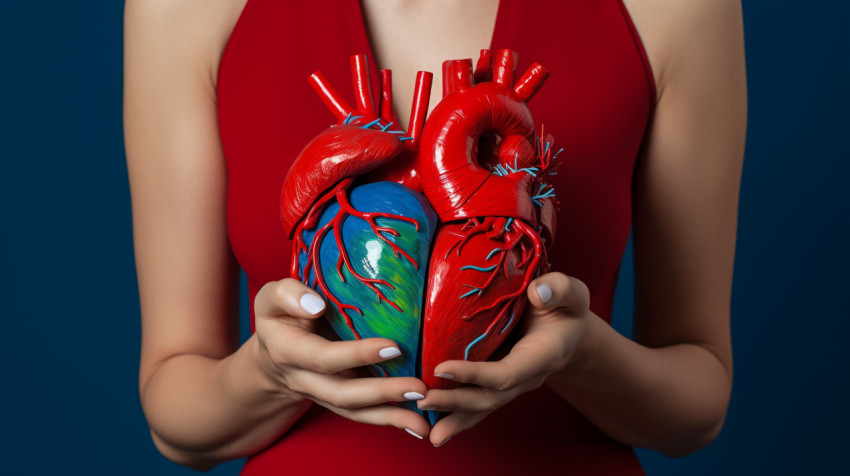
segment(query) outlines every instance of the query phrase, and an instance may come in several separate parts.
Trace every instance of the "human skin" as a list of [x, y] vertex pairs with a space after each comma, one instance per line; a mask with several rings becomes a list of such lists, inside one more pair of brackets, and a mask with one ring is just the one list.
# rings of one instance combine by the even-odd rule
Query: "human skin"
[[[746, 92], [740, 3], [732, 0], [647, 0], [626, 2], [647, 51], [657, 85], [657, 102], [645, 152], [635, 177], [634, 228], [636, 296], [633, 341], [622, 336], [588, 310], [589, 296], [583, 282], [554, 272], [535, 279], [528, 291], [531, 306], [524, 320], [523, 336], [504, 359], [494, 362], [445, 361], [435, 369], [473, 386], [454, 390], [429, 390], [416, 378], [356, 378], [348, 369], [384, 360], [379, 351], [397, 346], [386, 338], [334, 343], [315, 333], [321, 310], [311, 313], [301, 305], [313, 291], [292, 279], [266, 284], [255, 298], [256, 333], [240, 347], [237, 321], [237, 266], [229, 246], [225, 221], [226, 169], [217, 128], [215, 82], [219, 59], [245, 0], [127, 0], [125, 16], [125, 137], [133, 207], [134, 235], [142, 314], [142, 350], [139, 379], [141, 399], [155, 445], [169, 459], [199, 469], [261, 451], [285, 433], [313, 401], [351, 420], [406, 429], [438, 445], [475, 424], [522, 392], [547, 384], [607, 434], [622, 442], [680, 456], [712, 442], [722, 426], [731, 389], [732, 371], [729, 314], [738, 197], [746, 121]], [[377, 62], [406, 86], [419, 68], [433, 71], [441, 85], [439, 64], [444, 58], [476, 57], [479, 48], [490, 43], [497, 2], [433, 0], [428, 2], [362, 2]], [[384, 403], [418, 397], [419, 405], [453, 412], [431, 428], [417, 413]], [[399, 117], [408, 117], [411, 91], [394, 90]]]

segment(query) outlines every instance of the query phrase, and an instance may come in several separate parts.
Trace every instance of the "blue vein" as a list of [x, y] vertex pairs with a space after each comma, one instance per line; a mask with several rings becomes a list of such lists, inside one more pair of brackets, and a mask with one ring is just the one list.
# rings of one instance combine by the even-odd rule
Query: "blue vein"
[[500, 333], [500, 335], [504, 333], [507, 330], [514, 319], [515, 315], [515, 309], [512, 313], [511, 317], [507, 324], [505, 326]]
[[380, 119], [375, 119], [367, 124], [360, 126], [360, 127], [364, 129], [368, 129], [372, 127], [372, 126], [379, 125], [380, 128]]
[[538, 206], [543, 206], [539, 199], [547, 198], [551, 197], [555, 195], [554, 188], [549, 188], [545, 193], [541, 193], [548, 184], [542, 184], [538, 190], [537, 195], [530, 197], [533, 203]]
[[464, 294], [459, 297], [461, 298], [465, 298], [472, 295], [478, 293], [476, 294], [481, 295], [483, 291], [480, 289], [474, 286], [466, 284], [462, 285], [468, 287], [472, 288], [471, 290]]
[[468, 356], [470, 348], [480, 341], [487, 335], [486, 332], [474, 340], [466, 347], [464, 356], [464, 360], [468, 360]]
[[500, 251], [504, 251], [507, 249], [499, 248], [494, 248], [487, 256], [485, 259], [485, 261], [491, 259], [493, 255]]
[[497, 266], [498, 265], [493, 265], [489, 267], [485, 268], [472, 265], [468, 265], [460, 268], [461, 270], [465, 270], [470, 269], [483, 272], [489, 272], [494, 270]]

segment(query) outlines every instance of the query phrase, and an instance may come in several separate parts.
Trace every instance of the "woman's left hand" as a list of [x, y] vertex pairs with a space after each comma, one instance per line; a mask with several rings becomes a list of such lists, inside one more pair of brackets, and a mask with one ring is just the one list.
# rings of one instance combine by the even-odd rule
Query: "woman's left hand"
[[443, 362], [435, 368], [435, 374], [468, 385], [460, 388], [448, 390], [429, 390], [425, 398], [417, 402], [419, 408], [450, 413], [435, 424], [430, 433], [431, 443], [438, 447], [453, 436], [475, 425], [491, 413], [521, 394], [540, 387], [549, 375], [565, 368], [576, 359], [576, 349], [584, 336], [591, 314], [589, 310], [589, 291], [583, 282], [560, 273], [547, 273], [531, 282], [527, 291], [530, 305], [526, 311], [523, 322], [524, 334], [505, 357], [498, 361], [478, 362], [455, 360]]

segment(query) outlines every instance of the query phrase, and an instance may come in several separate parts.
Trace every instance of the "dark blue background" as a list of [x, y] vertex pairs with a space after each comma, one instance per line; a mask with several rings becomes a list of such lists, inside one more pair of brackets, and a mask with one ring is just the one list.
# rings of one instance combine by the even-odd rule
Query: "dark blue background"
[[[138, 401], [136, 376], [139, 346], [139, 313], [132, 252], [130, 207], [123, 150], [121, 116], [122, 1], [14, 1], [0, 2], [0, 278], [0, 323], [0, 474], [61, 474], [78, 467], [91, 474], [189, 474], [160, 456], [151, 444]], [[735, 348], [735, 388], [725, 428], [716, 442], [706, 449], [676, 461], [646, 450], [639, 452], [649, 474], [786, 474], [842, 472], [842, 454], [850, 447], [848, 402], [850, 314], [845, 306], [850, 265], [850, 236], [848, 116], [850, 76], [850, 41], [845, 33], [849, 9], [844, 1], [745, 2], [745, 18], [750, 96], [750, 122], [741, 201], [739, 237], [733, 299], [733, 333]], [[630, 264], [626, 263], [617, 304], [616, 326], [626, 331], [631, 300]], [[236, 474], [238, 462], [218, 468], [214, 474]]]

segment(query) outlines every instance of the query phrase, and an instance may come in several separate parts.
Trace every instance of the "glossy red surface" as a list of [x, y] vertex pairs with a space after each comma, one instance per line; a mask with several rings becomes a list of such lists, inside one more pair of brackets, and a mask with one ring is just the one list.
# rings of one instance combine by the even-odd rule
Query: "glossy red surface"
[[362, 175], [391, 160], [402, 151], [402, 143], [397, 135], [346, 124], [341, 124], [323, 131], [306, 146], [293, 164], [284, 183], [281, 194], [281, 222], [288, 236], [292, 236], [296, 226], [305, 216], [308, 210], [318, 197], [344, 178]]

